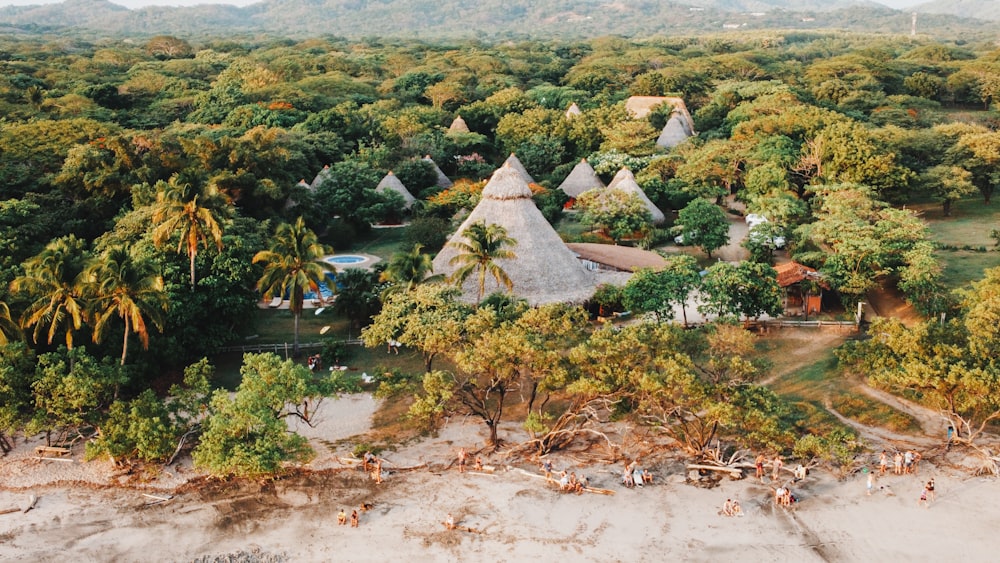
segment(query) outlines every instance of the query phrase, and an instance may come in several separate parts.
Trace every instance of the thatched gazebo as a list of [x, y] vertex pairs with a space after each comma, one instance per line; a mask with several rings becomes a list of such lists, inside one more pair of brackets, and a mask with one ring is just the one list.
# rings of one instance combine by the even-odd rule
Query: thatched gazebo
[[567, 119], [571, 119], [582, 114], [582, 112], [578, 106], [574, 101], [565, 112], [565, 116]]
[[432, 158], [430, 155], [426, 155], [422, 160], [431, 164], [437, 176], [436, 185], [442, 189], [446, 189], [452, 186], [453, 182], [447, 177]]
[[502, 167], [510, 167], [515, 169], [521, 176], [525, 183], [530, 184], [535, 183], [535, 181], [514, 153], [511, 153], [504, 163]]
[[463, 118], [459, 115], [454, 119], [449, 128], [449, 132], [454, 133], [467, 133], [471, 132]]
[[600, 189], [605, 187], [603, 183], [586, 159], [582, 159], [572, 170], [565, 180], [560, 184], [559, 189], [563, 190], [570, 197], [576, 199], [583, 193], [592, 189]]
[[390, 170], [387, 175], [380, 181], [376, 188], [376, 192], [383, 193], [388, 190], [398, 193], [404, 200], [404, 209], [410, 209], [416, 199], [399, 179]]
[[649, 211], [652, 219], [653, 224], [661, 224], [665, 222], [666, 218], [664, 214], [648, 197], [642, 189], [637, 183], [631, 171], [626, 168], [622, 168], [615, 176], [609, 184], [607, 189], [617, 189], [638, 195]]
[[[501, 225], [517, 243], [511, 249], [517, 257], [497, 261], [513, 283], [512, 293], [534, 305], [557, 302], [581, 303], [591, 297], [598, 281], [567, 247], [534, 204], [530, 188], [513, 167], [505, 166], [495, 171], [482, 193], [482, 199], [449, 241], [463, 241], [463, 234], [468, 227], [478, 222]], [[459, 253], [449, 242], [433, 260], [433, 272], [450, 276], [458, 267], [449, 263]], [[462, 286], [463, 301], [475, 302], [478, 296], [478, 280], [471, 276]], [[504, 289], [491, 276], [487, 276], [485, 295]]]

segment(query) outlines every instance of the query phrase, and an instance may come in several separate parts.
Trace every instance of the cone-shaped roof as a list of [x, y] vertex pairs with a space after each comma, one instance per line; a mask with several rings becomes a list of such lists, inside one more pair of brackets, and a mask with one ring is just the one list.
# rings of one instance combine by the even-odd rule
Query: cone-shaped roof
[[592, 189], [605, 187], [603, 183], [589, 164], [586, 159], [581, 159], [580, 163], [577, 164], [559, 187], [570, 197], [577, 198], [583, 193]]
[[574, 101], [565, 112], [565, 117], [568, 119], [577, 116], [581, 115], [581, 111], [577, 104]]
[[466, 133], [470, 131], [466, 123], [463, 118], [459, 115], [454, 119], [449, 128], [449, 132], [462, 132]]
[[671, 116], [665, 125], [661, 133], [656, 142], [656, 145], [665, 148], [672, 148], [678, 145], [693, 135], [688, 123], [679, 113], [675, 112]]
[[422, 160], [428, 162], [432, 165], [437, 176], [436, 185], [442, 189], [446, 189], [452, 186], [453, 182], [448, 178], [429, 155], [426, 155]]
[[514, 153], [511, 153], [507, 160], [503, 164], [504, 168], [508, 166], [513, 168], [521, 175], [523, 180], [528, 184], [535, 183], [535, 180], [534, 180]]
[[[433, 271], [449, 276], [460, 266], [449, 263], [460, 252], [450, 242], [465, 240], [463, 234], [468, 227], [478, 222], [501, 225], [509, 236], [518, 242], [511, 249], [517, 257], [496, 261], [513, 282], [512, 294], [527, 299], [533, 305], [556, 302], [582, 302], [591, 297], [596, 287], [597, 279], [568, 248], [531, 200], [531, 190], [513, 167], [505, 166], [495, 171], [483, 191], [481, 200], [433, 261]], [[474, 303], [478, 296], [478, 278], [473, 274], [462, 286], [463, 300]], [[487, 275], [485, 295], [504, 289], [492, 276]]]
[[648, 197], [642, 189], [637, 183], [631, 171], [626, 168], [622, 168], [615, 176], [609, 184], [607, 189], [617, 189], [631, 193], [637, 194], [644, 203], [650, 212], [653, 224], [662, 224], [666, 219], [664, 214]]
[[394, 191], [402, 196], [405, 202], [404, 207], [406, 210], [411, 208], [416, 199], [408, 190], [402, 182], [390, 171], [379, 183], [376, 188], [376, 192], [382, 193], [388, 190]]
[[329, 177], [330, 171], [330, 165], [325, 165], [322, 170], [318, 173], [310, 185], [312, 189], [316, 189], [319, 186]]

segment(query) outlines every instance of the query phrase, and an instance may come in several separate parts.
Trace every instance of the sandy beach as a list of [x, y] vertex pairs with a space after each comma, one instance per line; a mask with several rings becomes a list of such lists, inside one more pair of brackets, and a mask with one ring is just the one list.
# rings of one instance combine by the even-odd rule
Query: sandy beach
[[[340, 461], [350, 455], [353, 435], [363, 433], [378, 403], [368, 395], [360, 394], [322, 403], [317, 426], [306, 431], [318, 454], [307, 470], [267, 483], [210, 481], [193, 470], [188, 459], [142, 484], [115, 474], [109, 462], [80, 463], [81, 449], [73, 463], [36, 460], [31, 441], [0, 461], [0, 510], [27, 507], [33, 495], [37, 500], [31, 511], [0, 514], [0, 560], [61, 561], [187, 561], [242, 552], [259, 561], [519, 561], [558, 557], [570, 561], [717, 561], [721, 558], [755, 561], [995, 560], [994, 530], [1000, 519], [1000, 495], [996, 480], [941, 466], [957, 461], [943, 456], [921, 462], [919, 475], [887, 475], [877, 480], [874, 495], [866, 495], [866, 475], [860, 472], [842, 479], [823, 469], [792, 486], [799, 501], [789, 508], [774, 507], [771, 481], [721, 479], [712, 487], [691, 483], [681, 458], [670, 453], [641, 460], [655, 474], [654, 484], [630, 490], [620, 485], [621, 463], [585, 462], [578, 451], [550, 456], [553, 467], [587, 475], [593, 486], [613, 490], [614, 495], [562, 493], [529, 462], [509, 467], [498, 454], [483, 459], [493, 472], [459, 472], [451, 465], [459, 448], [482, 449], [485, 428], [472, 419], [453, 420], [439, 433], [383, 454], [388, 475], [378, 486], [353, 464]], [[371, 505], [360, 514], [360, 527], [337, 526], [336, 512]], [[924, 482], [934, 476], [937, 496], [926, 508], [917, 504]], [[719, 511], [727, 498], [741, 501], [744, 517], [724, 517]], [[447, 531], [442, 523], [451, 513], [460, 529]], [[517, 439], [517, 428], [508, 426], [503, 434]]]

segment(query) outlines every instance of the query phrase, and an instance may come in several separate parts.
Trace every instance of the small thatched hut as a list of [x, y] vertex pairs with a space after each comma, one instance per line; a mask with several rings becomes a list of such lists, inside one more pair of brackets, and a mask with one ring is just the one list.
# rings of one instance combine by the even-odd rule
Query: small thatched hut
[[655, 145], [665, 148], [672, 148], [678, 145], [693, 135], [693, 131], [689, 128], [688, 124], [679, 114], [675, 112], [666, 123], [660, 135], [656, 141]]
[[665, 222], [666, 218], [664, 214], [648, 197], [642, 189], [637, 183], [631, 171], [626, 168], [622, 168], [615, 176], [608, 185], [608, 189], [617, 189], [631, 193], [637, 194], [649, 210], [651, 215], [653, 224], [661, 224]]
[[407, 209], [411, 208], [416, 199], [399, 179], [390, 170], [387, 175], [380, 181], [376, 188], [376, 192], [383, 193], [387, 190], [394, 191], [403, 197], [404, 201], [404, 208]]
[[530, 184], [535, 183], [535, 181], [514, 153], [511, 153], [507, 160], [504, 162], [503, 167], [510, 167], [515, 169], [521, 176], [525, 183]]
[[565, 116], [567, 119], [571, 119], [582, 114], [582, 112], [578, 106], [574, 101], [565, 112]]
[[310, 185], [313, 190], [320, 186], [329, 177], [330, 173], [330, 165], [325, 165], [321, 171], [315, 177]]
[[421, 160], [428, 162], [432, 165], [437, 177], [436, 185], [442, 189], [446, 189], [452, 186], [453, 182], [448, 178], [429, 155], [427, 155]]
[[459, 115], [454, 119], [449, 128], [449, 132], [454, 133], [466, 133], [471, 132], [463, 118]]
[[[598, 281], [567, 247], [534, 204], [530, 188], [513, 167], [505, 166], [496, 171], [483, 190], [481, 200], [452, 237], [450, 241], [461, 241], [466, 228], [478, 222], [501, 225], [517, 243], [512, 249], [517, 258], [497, 261], [513, 283], [512, 293], [527, 300], [533, 305], [556, 302], [582, 302], [591, 297]], [[433, 272], [450, 276], [458, 267], [449, 263], [459, 253], [449, 242], [433, 260]], [[464, 301], [474, 302], [478, 295], [478, 280], [471, 276], [462, 286]], [[502, 289], [491, 276], [487, 276], [486, 295]]]
[[580, 163], [575, 166], [565, 180], [560, 184], [559, 188], [572, 198], [577, 198], [583, 193], [592, 189], [600, 189], [605, 187], [603, 183], [586, 159], [581, 159]]

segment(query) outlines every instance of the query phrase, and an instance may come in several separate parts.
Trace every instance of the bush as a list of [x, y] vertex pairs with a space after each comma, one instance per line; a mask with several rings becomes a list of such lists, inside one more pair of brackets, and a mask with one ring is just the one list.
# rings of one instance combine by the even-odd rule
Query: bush
[[324, 241], [329, 243], [337, 250], [349, 248], [357, 241], [358, 235], [357, 230], [351, 223], [339, 218], [331, 221], [327, 226], [323, 238]]
[[406, 228], [405, 238], [410, 245], [417, 244], [421, 244], [426, 252], [431, 253], [435, 253], [443, 247], [451, 230], [451, 223], [447, 220], [435, 217], [420, 217], [413, 220], [410, 225]]

